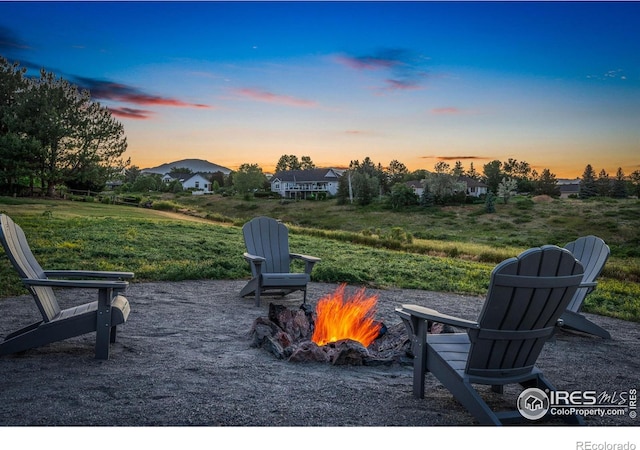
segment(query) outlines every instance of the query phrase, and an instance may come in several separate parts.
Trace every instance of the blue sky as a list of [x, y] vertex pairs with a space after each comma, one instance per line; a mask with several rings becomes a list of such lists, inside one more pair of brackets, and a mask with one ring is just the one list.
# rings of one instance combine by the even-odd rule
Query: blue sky
[[145, 168], [184, 158], [200, 158], [235, 169], [242, 163], [257, 163], [268, 173], [283, 153], [310, 157], [319, 166], [344, 166], [367, 157], [384, 166], [396, 159], [412, 169], [432, 169], [436, 161], [461, 162], [480, 171], [487, 161], [514, 159], [527, 162], [539, 172], [546, 167], [560, 177], [579, 177], [587, 164], [613, 175], [619, 166], [627, 174], [640, 168], [640, 17], [639, 2], [64, 2], [0, 2], [0, 55], [36, 71], [42, 67], [87, 89], [125, 125], [132, 164]]

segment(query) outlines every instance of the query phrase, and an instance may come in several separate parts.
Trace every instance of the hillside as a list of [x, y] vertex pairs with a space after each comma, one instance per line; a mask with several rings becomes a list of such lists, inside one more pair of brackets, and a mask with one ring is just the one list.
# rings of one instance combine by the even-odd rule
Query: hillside
[[165, 174], [170, 172], [172, 168], [176, 167], [189, 169], [194, 173], [201, 172], [206, 173], [223, 172], [225, 175], [230, 173], [232, 169], [201, 159], [185, 159], [167, 163], [152, 168], [142, 169], [142, 172]]

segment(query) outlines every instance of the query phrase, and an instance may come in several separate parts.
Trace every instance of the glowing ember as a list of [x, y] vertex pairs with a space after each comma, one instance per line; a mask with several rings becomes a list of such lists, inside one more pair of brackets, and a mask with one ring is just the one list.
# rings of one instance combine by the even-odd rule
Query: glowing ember
[[345, 285], [341, 285], [334, 293], [320, 299], [316, 307], [316, 320], [312, 341], [321, 346], [341, 340], [348, 339], [358, 341], [367, 348], [380, 334], [381, 324], [374, 320], [377, 296], [366, 297], [363, 288], [350, 298], [345, 299], [344, 295]]

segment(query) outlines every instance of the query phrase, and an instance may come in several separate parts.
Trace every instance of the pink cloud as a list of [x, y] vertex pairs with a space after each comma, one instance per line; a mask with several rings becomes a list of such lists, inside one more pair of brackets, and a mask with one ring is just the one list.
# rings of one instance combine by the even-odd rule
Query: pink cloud
[[350, 68], [360, 70], [374, 70], [391, 68], [399, 64], [397, 60], [372, 56], [367, 56], [357, 57], [345, 55], [336, 57], [336, 61]]
[[406, 90], [419, 90], [423, 88], [413, 80], [406, 80], [390, 79], [386, 79], [386, 88], [383, 89], [389, 91]]
[[312, 107], [317, 106], [316, 102], [308, 100], [285, 95], [277, 94], [270, 92], [252, 88], [242, 88], [235, 91], [242, 96], [254, 100], [271, 103], [281, 104], [289, 106], [302, 107]]
[[148, 94], [134, 87], [109, 81], [91, 79], [79, 77], [78, 79], [81, 87], [88, 90], [93, 98], [110, 100], [141, 105], [151, 105], [180, 107], [203, 108], [210, 108], [209, 104], [189, 103], [178, 99]]
[[108, 108], [115, 117], [125, 118], [143, 120], [149, 119], [153, 112], [146, 110], [137, 109], [133, 108], [121, 107], [123, 108]]
[[431, 110], [431, 114], [442, 115], [459, 114], [463, 112], [458, 108], [454, 107], [441, 107], [439, 108], [435, 108]]

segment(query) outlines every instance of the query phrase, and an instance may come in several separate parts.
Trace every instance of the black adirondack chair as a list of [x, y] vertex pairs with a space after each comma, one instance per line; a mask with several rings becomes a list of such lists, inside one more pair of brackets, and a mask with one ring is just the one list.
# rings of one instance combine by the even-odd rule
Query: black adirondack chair
[[[30, 248], [23, 231], [11, 218], [4, 214], [0, 214], [0, 240], [10, 261], [21, 278], [23, 283], [33, 297], [42, 316], [42, 320], [29, 325], [6, 336], [0, 347], [0, 355], [11, 354], [42, 346], [54, 342], [96, 331], [95, 358], [100, 359], [109, 359], [110, 343], [116, 342], [116, 327], [126, 322], [130, 312], [129, 301], [121, 294], [128, 285], [127, 279], [133, 278], [134, 273], [76, 270], [44, 270], [37, 261]], [[97, 300], [61, 310], [53, 288], [77, 288], [97, 290]]]
[[[285, 225], [272, 218], [261, 216], [253, 219], [245, 224], [242, 229], [246, 250], [243, 256], [251, 265], [252, 278], [243, 288], [239, 294], [243, 297], [254, 294], [256, 307], [260, 305], [261, 294], [279, 295], [284, 296], [295, 291], [303, 291], [304, 295], [303, 302], [306, 303], [307, 284], [310, 280], [310, 275], [314, 266], [321, 258], [290, 252], [288, 230]], [[302, 260], [305, 264], [304, 272], [291, 272], [291, 264], [294, 259]]]
[[574, 330], [590, 334], [601, 337], [605, 339], [612, 339], [609, 332], [588, 319], [580, 312], [585, 299], [597, 286], [597, 278], [601, 273], [604, 266], [610, 255], [610, 249], [602, 239], [595, 236], [590, 235], [579, 238], [565, 245], [565, 248], [569, 250], [584, 266], [584, 274], [583, 279], [573, 298], [570, 302], [566, 311], [562, 314], [563, 327], [570, 330]]
[[[528, 249], [517, 257], [504, 260], [493, 269], [486, 299], [477, 321], [464, 320], [416, 305], [403, 305], [395, 311], [405, 321], [413, 339], [414, 366], [413, 391], [415, 397], [425, 398], [425, 374], [429, 372], [438, 379], [481, 425], [496, 425], [529, 421], [518, 411], [492, 411], [475, 385], [490, 385], [495, 392], [502, 393], [504, 385], [515, 384], [542, 389], [557, 390], [535, 365], [543, 346], [556, 330], [557, 323], [582, 280], [583, 267], [568, 250], [555, 246]], [[464, 328], [466, 332], [432, 334], [426, 333], [430, 322], [444, 323], [456, 328]], [[562, 417], [568, 422], [583, 423], [583, 419], [575, 414]]]

